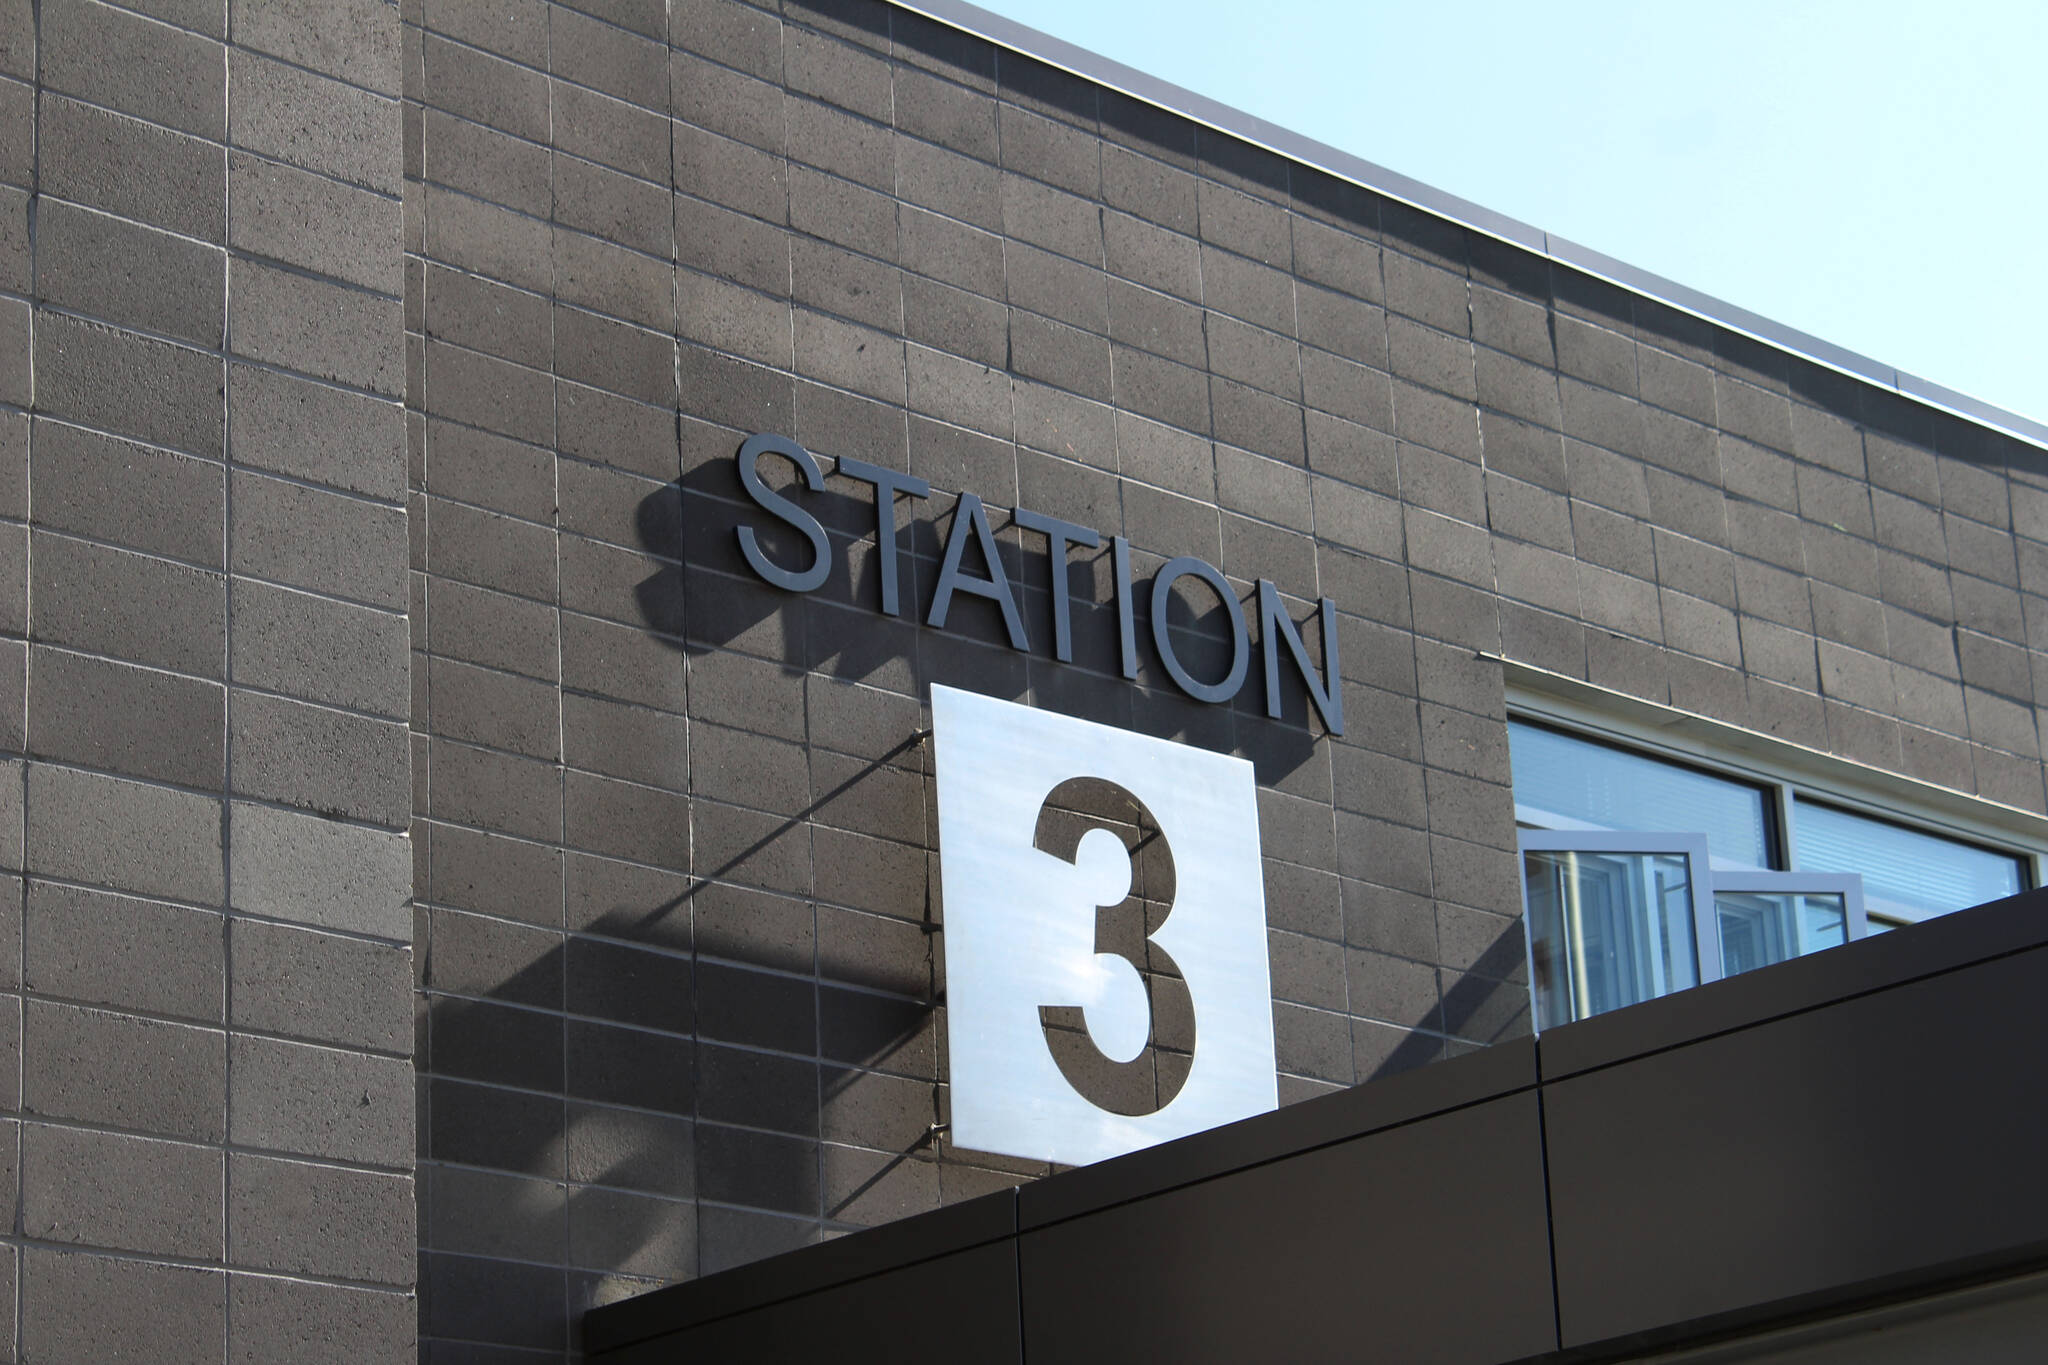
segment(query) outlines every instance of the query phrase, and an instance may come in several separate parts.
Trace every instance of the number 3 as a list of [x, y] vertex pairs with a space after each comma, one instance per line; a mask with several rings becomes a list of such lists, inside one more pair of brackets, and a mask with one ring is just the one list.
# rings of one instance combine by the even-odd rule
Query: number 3
[[[1186, 1080], [1189, 1058], [1159, 1050], [1161, 1017], [1186, 1020], [1184, 1046], [1190, 1054], [1194, 1045], [1192, 1000], [1179, 968], [1167, 951], [1151, 939], [1172, 912], [1170, 900], [1161, 910], [1158, 923], [1145, 930], [1145, 905], [1135, 875], [1131, 894], [1115, 904], [1097, 907], [1093, 950], [1100, 956], [1118, 957], [1135, 969], [1146, 990], [1148, 1018], [1146, 1044], [1130, 1061], [1116, 1062], [1104, 1053], [1089, 1033], [1082, 1008], [1075, 1006], [1040, 1006], [1041, 1031], [1063, 1076], [1085, 1099], [1110, 1112], [1136, 1117], [1157, 1112], [1173, 1100]], [[1170, 884], [1173, 875], [1171, 854], [1149, 809], [1129, 790], [1101, 779], [1075, 778], [1056, 786], [1041, 805], [1033, 845], [1069, 863], [1076, 862], [1082, 835], [1103, 828], [1123, 842], [1136, 872], [1141, 849]], [[1105, 793], [1130, 812], [1127, 824], [1139, 831], [1136, 840], [1106, 818], [1076, 814], [1084, 810], [1103, 811]]]

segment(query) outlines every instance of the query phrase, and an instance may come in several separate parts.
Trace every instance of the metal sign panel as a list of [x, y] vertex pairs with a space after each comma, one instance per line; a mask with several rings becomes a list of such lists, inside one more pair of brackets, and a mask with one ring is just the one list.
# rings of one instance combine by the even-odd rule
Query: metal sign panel
[[[1066, 1164], [1093, 1162], [1276, 1108], [1277, 1089], [1255, 779], [1247, 761], [936, 685], [932, 689], [944, 927], [953, 1143], [964, 1148]], [[1089, 828], [1074, 839], [1047, 838], [1049, 803], [1077, 778], [1111, 786], [1155, 828], [1174, 869], [1172, 903], [1152, 913], [1142, 945], [1106, 941], [1098, 912], [1125, 902], [1133, 887], [1134, 850], [1108, 827]], [[1192, 1057], [1159, 1058], [1157, 1108], [1145, 1113], [1114, 1112], [1081, 1092], [1075, 1067], [1055, 1055], [1057, 1020], [1078, 1015], [1086, 1035], [1065, 1034], [1094, 1053], [1105, 1071], [1140, 1062], [1159, 1031], [1161, 996], [1173, 996], [1176, 1020], [1192, 1019]]]

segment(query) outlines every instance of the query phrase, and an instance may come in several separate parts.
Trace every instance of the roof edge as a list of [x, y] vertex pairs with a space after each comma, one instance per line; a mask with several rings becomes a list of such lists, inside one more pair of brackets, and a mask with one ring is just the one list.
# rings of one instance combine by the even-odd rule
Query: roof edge
[[890, 0], [896, 6], [976, 36], [1380, 194], [1512, 244], [1812, 362], [2048, 449], [2048, 424], [1923, 379], [1512, 218], [962, 0]]

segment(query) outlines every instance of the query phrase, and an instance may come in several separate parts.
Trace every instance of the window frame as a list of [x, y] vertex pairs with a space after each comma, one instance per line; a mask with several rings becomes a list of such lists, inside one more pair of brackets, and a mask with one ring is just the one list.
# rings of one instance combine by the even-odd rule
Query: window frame
[[[1854, 942], [1868, 936], [1868, 919], [1865, 911], [1863, 881], [1861, 874], [1793, 871], [1777, 872], [1730, 871], [1712, 873], [1712, 891], [1716, 899], [1723, 890], [1733, 894], [1806, 894], [1839, 895], [1843, 898], [1846, 942]], [[1717, 946], [1720, 938], [1717, 904], [1715, 920]]]
[[[1684, 833], [1517, 828], [1518, 863], [1530, 852], [1680, 855], [1686, 858], [1698, 986], [1727, 978], [1717, 899], [1721, 893], [1840, 895], [1843, 899], [1847, 941], [1853, 942], [1868, 936], [1861, 875], [1847, 873], [1764, 871], [1714, 868], [1704, 836]], [[1524, 932], [1533, 1008], [1536, 979], [1534, 936]]]
[[[1871, 934], [1859, 874], [1796, 871], [1800, 802], [1820, 804], [2016, 860], [2024, 890], [2048, 886], [2048, 816], [1968, 794], [1502, 658], [1504, 677], [1504, 722], [1536, 724], [1592, 744], [1610, 746], [1763, 789], [1770, 840], [1783, 871], [1715, 870], [1708, 855], [1695, 864], [1697, 884], [1708, 888], [1706, 898], [1694, 897], [1695, 947], [1702, 984], [1724, 976], [1715, 890], [1847, 892], [1851, 942]], [[1518, 872], [1523, 849], [1633, 852], [1667, 852], [1661, 840], [1704, 836], [1526, 827], [1517, 822]], [[1532, 998], [1535, 990], [1534, 946], [1525, 932]], [[1701, 916], [1711, 916], [1711, 934], [1701, 932]]]
[[[1722, 978], [1723, 966], [1712, 892], [1716, 884], [1705, 836], [1692, 833], [1518, 829], [1518, 863], [1530, 852], [1567, 852], [1601, 854], [1676, 854], [1686, 857], [1692, 924], [1694, 959], [1699, 986]], [[1523, 933], [1529, 964], [1532, 998], [1536, 980], [1533, 936]], [[1526, 888], [1526, 868], [1521, 874]], [[1528, 910], [1524, 890], [1524, 915]]]
[[2022, 864], [2024, 890], [2048, 886], [2048, 816], [1998, 803], [1572, 679], [1502, 660], [1506, 676], [1505, 721], [1530, 721], [1591, 742], [1607, 744], [1765, 788], [1777, 854], [1789, 870], [1797, 861], [1797, 804], [1804, 799], [2015, 858]]

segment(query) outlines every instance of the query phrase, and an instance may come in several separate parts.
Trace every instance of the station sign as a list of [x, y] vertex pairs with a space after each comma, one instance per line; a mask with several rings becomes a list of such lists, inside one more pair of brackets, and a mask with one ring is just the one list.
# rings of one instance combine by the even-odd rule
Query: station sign
[[[942, 686], [932, 687], [953, 1143], [963, 1148], [1070, 1165], [1094, 1162], [1276, 1108], [1277, 1084], [1256, 788], [1251, 764], [1242, 759]], [[1079, 779], [1111, 789], [1143, 820], [1172, 868], [1171, 902], [1143, 916], [1148, 933], [1117, 935], [1103, 918], [1131, 906], [1136, 849], [1110, 827], [1096, 826], [1071, 839], [1052, 834], [1059, 794]], [[1092, 1097], [1090, 1072], [1148, 1067], [1136, 1080], [1150, 1100], [1113, 1109]], [[1081, 1060], [1063, 1063], [1051, 1044], [1061, 1011], [1079, 1011]], [[1188, 1054], [1158, 1055], [1161, 1000], [1169, 990]]]
[[[1170, 558], [1152, 578], [1149, 598], [1150, 642], [1166, 672], [1180, 690], [1199, 701], [1218, 705], [1235, 699], [1248, 678], [1252, 651], [1250, 631], [1232, 589], [1220, 569], [1195, 556]], [[748, 438], [737, 453], [737, 474], [748, 496], [765, 512], [794, 530], [807, 546], [803, 563], [785, 566], [767, 554], [754, 527], [742, 525], [736, 530], [744, 559], [761, 580], [791, 592], [811, 592], [825, 583], [833, 569], [833, 549], [824, 525], [797, 499], [769, 485], [759, 470], [764, 455], [787, 460], [810, 491], [823, 492], [825, 474], [816, 457], [792, 439], [764, 432]], [[939, 572], [921, 620], [943, 630], [958, 596], [986, 599], [998, 609], [1010, 647], [1031, 653], [1031, 631], [1007, 576], [985, 505], [976, 494], [959, 493]], [[1329, 734], [1344, 732], [1336, 605], [1326, 596], [1317, 601], [1323, 665], [1318, 669], [1274, 582], [1256, 580], [1256, 608], [1267, 716], [1282, 716], [1282, 649]], [[836, 473], [874, 487], [880, 612], [901, 618], [906, 612], [896, 498], [925, 499], [933, 492], [927, 480], [844, 456], [836, 459]], [[1231, 638], [1230, 665], [1219, 678], [1199, 679], [1184, 665], [1167, 624], [1174, 587], [1186, 578], [1203, 582], [1220, 602]], [[1064, 663], [1073, 659], [1069, 550], [1100, 548], [1104, 539], [1098, 531], [1019, 506], [1011, 512], [1015, 524], [1044, 538], [1050, 571], [1053, 657]], [[1122, 674], [1127, 680], [1139, 677], [1139, 643], [1129, 540], [1110, 536]], [[970, 548], [982, 565], [979, 573], [967, 562]]]

